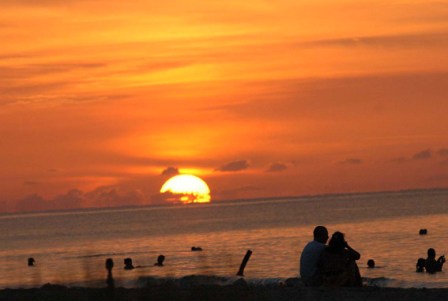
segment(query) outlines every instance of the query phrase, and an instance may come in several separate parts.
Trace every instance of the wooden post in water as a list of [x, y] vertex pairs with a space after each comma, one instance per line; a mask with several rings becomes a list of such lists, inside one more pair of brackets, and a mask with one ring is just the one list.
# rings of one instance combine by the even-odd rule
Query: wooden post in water
[[247, 264], [252, 253], [252, 251], [251, 250], [247, 250], [246, 255], [245, 255], [241, 264], [239, 270], [237, 274], [237, 276], [244, 276], [244, 270]]

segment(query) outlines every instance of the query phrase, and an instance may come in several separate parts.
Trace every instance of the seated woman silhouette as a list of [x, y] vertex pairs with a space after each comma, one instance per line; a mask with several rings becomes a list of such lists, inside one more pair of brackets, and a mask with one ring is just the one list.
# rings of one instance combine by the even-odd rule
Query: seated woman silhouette
[[362, 286], [362, 281], [356, 261], [360, 259], [360, 254], [355, 250], [349, 246], [344, 237], [344, 234], [340, 232], [335, 232], [331, 238], [328, 245], [322, 253], [318, 265], [319, 272], [321, 276], [323, 286]]

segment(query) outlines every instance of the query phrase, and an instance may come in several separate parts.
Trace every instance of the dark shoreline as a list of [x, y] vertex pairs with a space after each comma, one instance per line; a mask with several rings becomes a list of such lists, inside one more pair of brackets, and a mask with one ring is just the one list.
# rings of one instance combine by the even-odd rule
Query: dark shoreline
[[383, 300], [405, 301], [434, 300], [448, 300], [448, 288], [433, 289], [364, 287], [360, 288], [318, 288], [266, 286], [255, 287], [240, 285], [218, 286], [197, 286], [184, 288], [170, 285], [161, 285], [130, 289], [122, 288], [109, 289], [105, 288], [71, 288], [47, 284], [40, 288], [28, 289], [6, 289], [0, 290], [0, 301], [20, 301], [31, 300], [54, 301], [141, 301], [145, 300], [178, 301], [199, 301], [203, 300], [218, 301], [244, 300], [253, 301], [285, 300], [304, 301], [319, 300], [323, 301], [346, 300], [372, 301]]

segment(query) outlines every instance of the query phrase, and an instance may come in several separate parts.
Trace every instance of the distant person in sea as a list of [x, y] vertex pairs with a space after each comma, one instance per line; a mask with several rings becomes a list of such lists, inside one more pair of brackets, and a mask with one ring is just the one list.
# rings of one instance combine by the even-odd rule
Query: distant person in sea
[[440, 256], [436, 261], [436, 253], [434, 249], [433, 248], [429, 248], [427, 252], [428, 257], [427, 257], [425, 265], [426, 272], [431, 273], [441, 272], [442, 270], [443, 265], [446, 261], [444, 255]]
[[355, 261], [360, 259], [361, 255], [355, 250], [349, 246], [344, 237], [344, 234], [340, 232], [335, 232], [332, 236], [327, 246], [323, 252], [319, 260], [318, 266], [322, 279], [322, 285], [335, 287], [344, 286], [362, 286], [362, 282], [358, 266]]
[[106, 278], [106, 283], [107, 287], [111, 289], [114, 288], [114, 280], [112, 274], [112, 269], [114, 265], [112, 258], [107, 258], [105, 262], [105, 266], [108, 272], [107, 279]]
[[321, 283], [321, 279], [320, 274], [318, 270], [318, 263], [322, 252], [324, 251], [326, 242], [328, 241], [328, 231], [326, 227], [322, 226], [316, 226], [313, 232], [314, 239], [305, 246], [302, 252], [300, 259], [300, 275], [303, 283], [307, 286], [319, 286]]
[[368, 269], [369, 268], [375, 268], [375, 261], [373, 259], [369, 259], [367, 262]]
[[29, 257], [27, 263], [28, 261], [28, 266], [30, 267], [34, 266], [35, 262], [35, 259], [33, 257]]
[[426, 260], [424, 258], [420, 258], [417, 260], [416, 267], [416, 272], [419, 272], [420, 273], [425, 271]]
[[162, 267], [164, 265], [163, 263], [165, 259], [165, 256], [163, 255], [159, 255], [157, 259], [157, 261], [154, 265], [154, 266], [158, 266]]
[[126, 270], [130, 270], [134, 269], [133, 262], [132, 264], [132, 259], [130, 258], [125, 258], [124, 261], [124, 266], [125, 264], [124, 269]]

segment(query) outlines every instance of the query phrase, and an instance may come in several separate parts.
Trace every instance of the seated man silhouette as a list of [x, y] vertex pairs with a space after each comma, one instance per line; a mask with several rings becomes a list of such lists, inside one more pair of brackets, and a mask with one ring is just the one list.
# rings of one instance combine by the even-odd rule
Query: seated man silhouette
[[302, 252], [300, 259], [300, 275], [303, 283], [307, 286], [319, 286], [321, 283], [321, 278], [318, 269], [318, 264], [321, 253], [325, 250], [325, 245], [328, 239], [328, 230], [323, 226], [316, 226], [313, 232], [314, 239], [305, 246]]
[[436, 255], [436, 253], [434, 249], [433, 248], [429, 248], [427, 252], [428, 256], [426, 260], [425, 266], [426, 272], [430, 273], [434, 273], [442, 271], [443, 264], [445, 263], [445, 259], [444, 255], [440, 256], [437, 260], [435, 259]]

